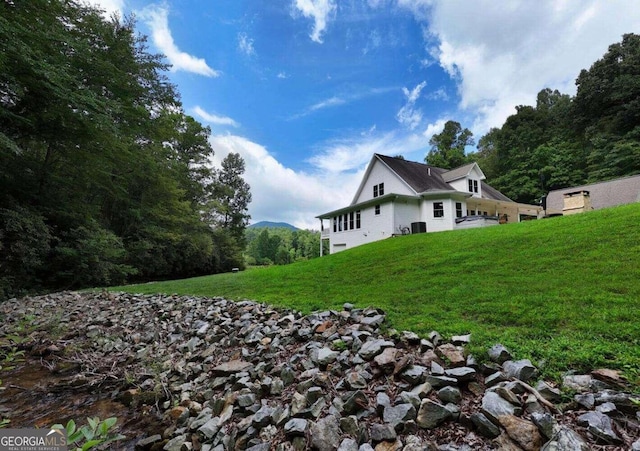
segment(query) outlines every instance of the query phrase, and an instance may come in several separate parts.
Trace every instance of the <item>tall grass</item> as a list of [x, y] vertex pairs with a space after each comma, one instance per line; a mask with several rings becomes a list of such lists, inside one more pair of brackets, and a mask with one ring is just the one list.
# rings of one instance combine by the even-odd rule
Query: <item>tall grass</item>
[[493, 343], [500, 342], [512, 349], [518, 358], [529, 358], [542, 367], [547, 375], [556, 375], [568, 370], [585, 371], [598, 367], [621, 369], [634, 378], [640, 374], [640, 203], [585, 214], [486, 228], [396, 237], [306, 262], [191, 279], [110, 288], [116, 290], [143, 293], [173, 293], [204, 296], [222, 296], [234, 299], [250, 299], [309, 312], [320, 309], [339, 309], [346, 301], [361, 307], [372, 305], [386, 310], [392, 327], [425, 334], [435, 329], [445, 335], [472, 333], [471, 351], [481, 356]]

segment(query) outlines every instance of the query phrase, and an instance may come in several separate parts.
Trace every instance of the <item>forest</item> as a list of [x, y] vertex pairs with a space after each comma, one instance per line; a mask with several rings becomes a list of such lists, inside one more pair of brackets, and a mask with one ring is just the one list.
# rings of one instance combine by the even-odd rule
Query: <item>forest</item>
[[136, 34], [133, 18], [104, 17], [99, 10], [75, 0], [34, 0], [0, 3], [0, 255], [0, 299], [40, 290], [66, 289], [209, 274], [243, 266], [244, 230], [248, 220], [249, 187], [243, 179], [244, 162], [238, 154], [229, 153], [218, 170], [209, 164], [213, 151], [208, 139], [211, 131], [184, 113], [176, 87], [168, 81], [162, 55], [148, 53], [145, 37]]
[[245, 232], [247, 245], [245, 262], [250, 265], [266, 265], [275, 264], [282, 265], [315, 258], [320, 256], [320, 232], [309, 230], [293, 230], [281, 227], [248, 227]]
[[535, 106], [522, 105], [516, 107], [516, 113], [507, 118], [502, 127], [492, 129], [478, 140], [476, 152], [465, 153], [465, 148], [475, 145], [472, 133], [455, 121], [447, 122], [443, 131], [430, 139], [431, 148], [425, 160], [432, 165], [449, 168], [476, 161], [486, 175], [488, 183], [515, 201], [527, 203], [538, 203], [545, 194], [552, 190], [640, 173], [640, 35], [625, 34], [621, 42], [610, 45], [606, 54], [588, 69], [582, 69], [575, 82], [577, 89], [575, 97], [545, 88], [538, 93]]

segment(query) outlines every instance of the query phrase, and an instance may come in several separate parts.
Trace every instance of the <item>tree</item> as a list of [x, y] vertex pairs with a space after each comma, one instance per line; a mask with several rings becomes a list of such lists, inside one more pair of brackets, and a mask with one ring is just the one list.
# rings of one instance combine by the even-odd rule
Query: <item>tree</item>
[[222, 160], [222, 168], [218, 171], [216, 181], [213, 190], [213, 198], [214, 206], [212, 210], [213, 216], [213, 223], [215, 227], [220, 227], [229, 231], [232, 236], [237, 239], [239, 243], [244, 243], [244, 231], [250, 218], [248, 211], [248, 205], [251, 201], [250, 186], [243, 180], [242, 175], [245, 170], [245, 166], [244, 161], [238, 153], [230, 153]]
[[460, 123], [450, 120], [445, 123], [443, 131], [439, 134], [433, 135], [429, 142], [431, 149], [424, 160], [430, 165], [447, 169], [451, 169], [462, 165], [467, 162], [465, 151], [466, 146], [471, 146], [475, 144], [472, 132], [466, 128], [462, 129]]

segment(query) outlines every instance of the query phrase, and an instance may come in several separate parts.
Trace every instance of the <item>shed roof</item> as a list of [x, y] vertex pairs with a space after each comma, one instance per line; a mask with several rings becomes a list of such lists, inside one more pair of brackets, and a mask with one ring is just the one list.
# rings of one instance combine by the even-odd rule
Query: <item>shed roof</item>
[[640, 174], [637, 175], [606, 181], [556, 190], [549, 192], [547, 199], [547, 211], [562, 212], [564, 205], [564, 195], [570, 193], [581, 191], [588, 191], [593, 209], [599, 209], [636, 202], [640, 202]]

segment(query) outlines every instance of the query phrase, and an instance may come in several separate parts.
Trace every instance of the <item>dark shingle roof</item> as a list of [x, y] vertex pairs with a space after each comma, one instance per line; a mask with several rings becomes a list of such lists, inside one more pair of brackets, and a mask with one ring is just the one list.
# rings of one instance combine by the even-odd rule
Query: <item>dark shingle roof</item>
[[434, 190], [454, 190], [443, 179], [441, 175], [446, 170], [421, 163], [408, 161], [403, 159], [390, 157], [378, 154], [377, 156], [392, 170], [399, 176], [417, 193]]
[[[470, 171], [470, 165], [465, 165], [452, 170], [448, 170], [432, 166], [425, 164], [377, 154], [377, 157], [399, 176], [417, 193], [421, 193], [429, 191], [439, 191], [443, 190], [452, 191], [456, 191], [442, 178], [445, 173], [448, 180], [453, 180], [459, 178], [460, 174], [465, 175]], [[482, 183], [482, 197], [488, 199], [503, 201], [514, 202], [494, 188], [483, 182]], [[452, 179], [451, 174], [454, 175]]]

